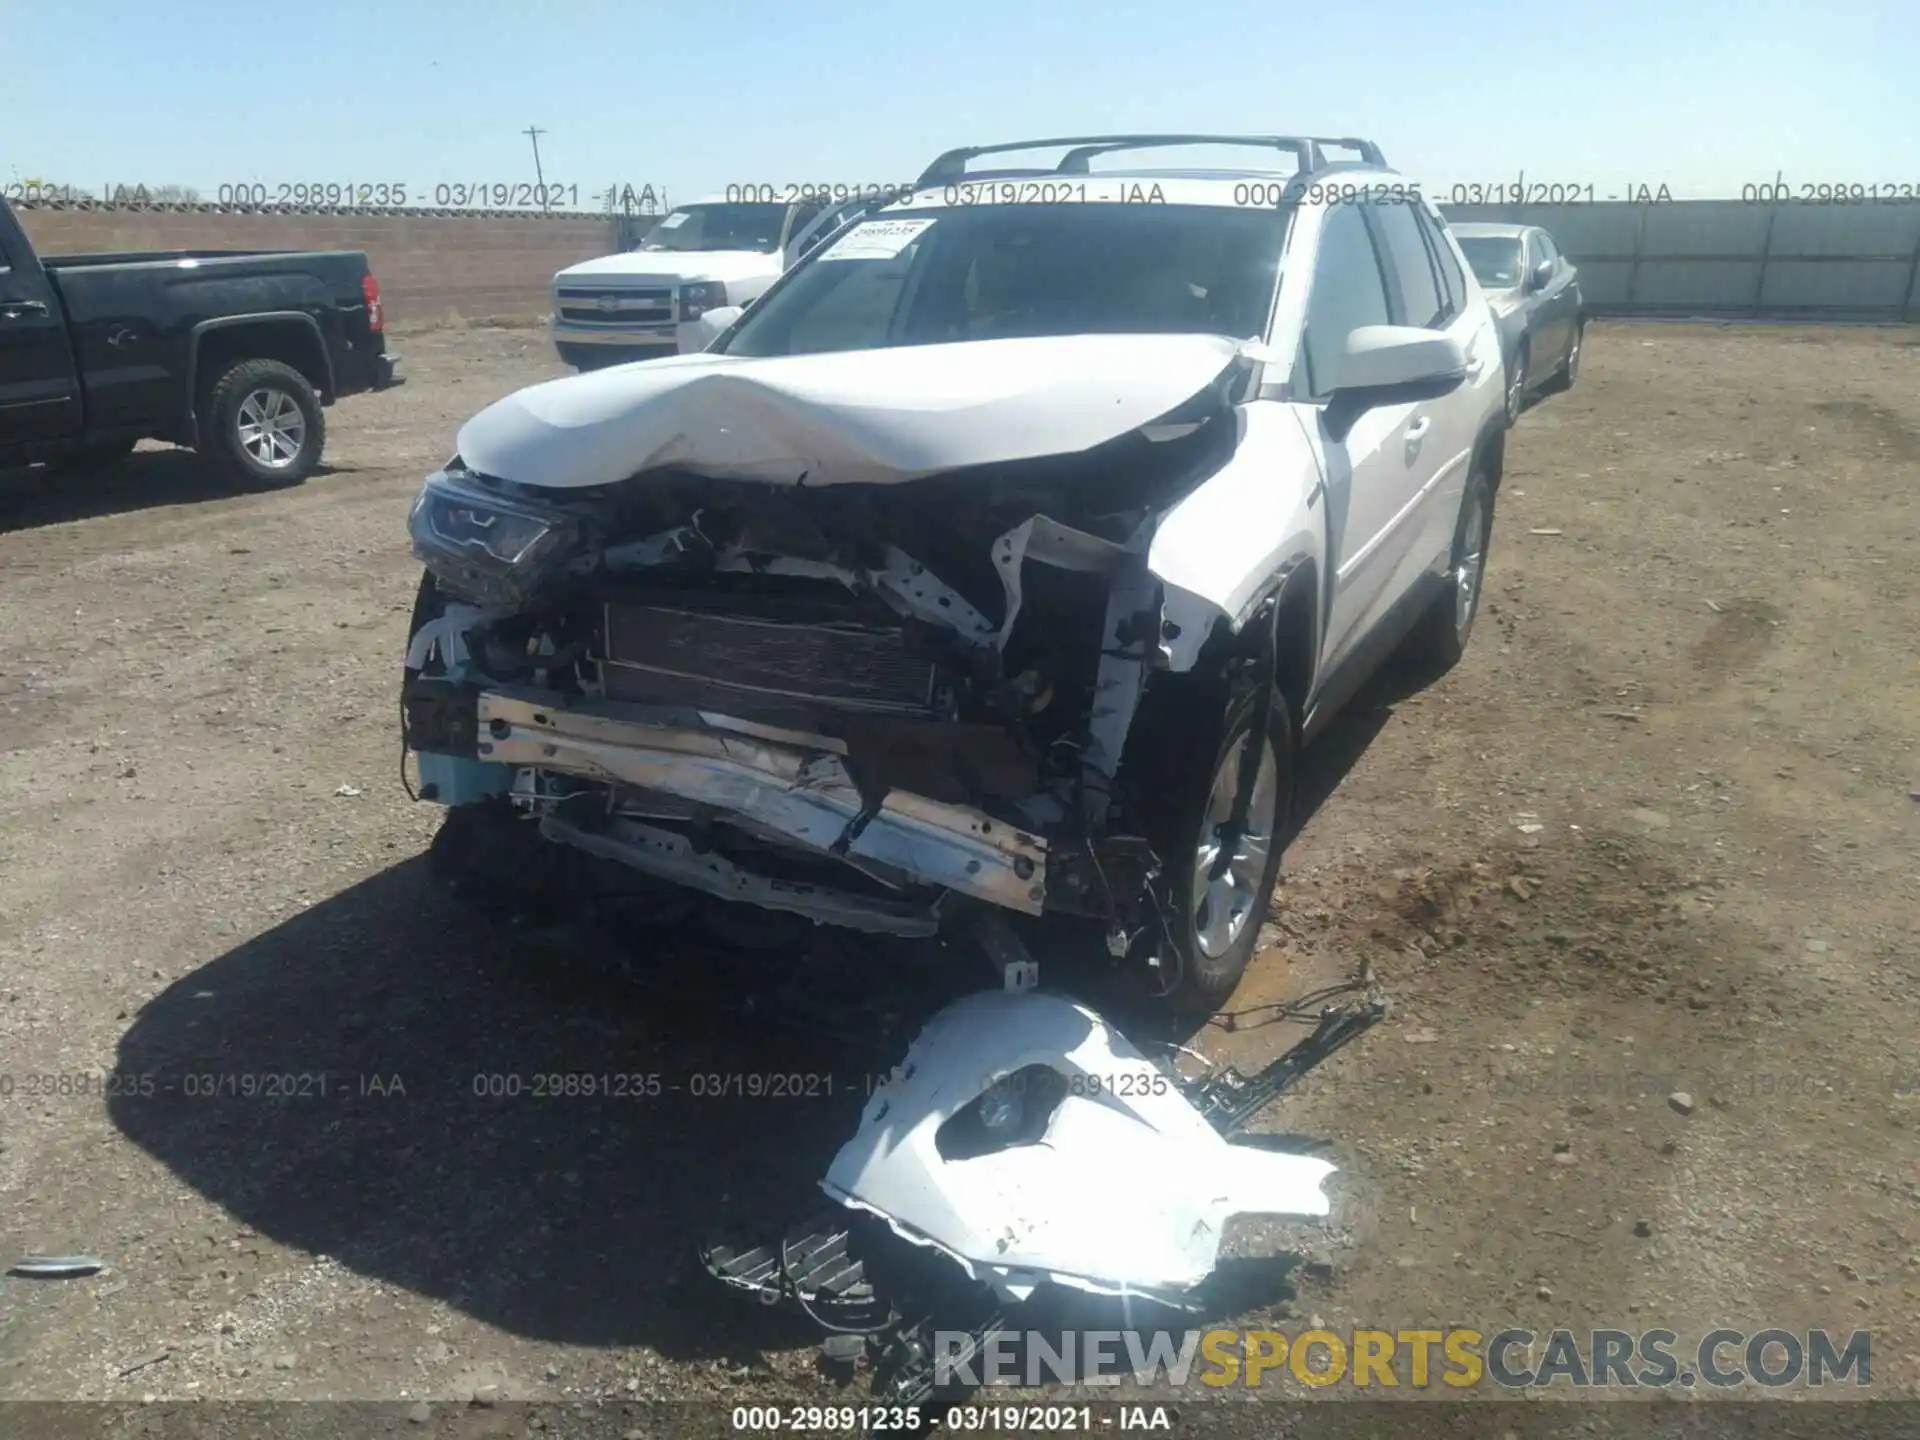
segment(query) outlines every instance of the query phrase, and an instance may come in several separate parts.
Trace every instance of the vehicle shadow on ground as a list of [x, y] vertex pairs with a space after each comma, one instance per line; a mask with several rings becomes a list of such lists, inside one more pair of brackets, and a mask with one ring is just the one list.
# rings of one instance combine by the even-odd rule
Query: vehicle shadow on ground
[[[118, 462], [62, 469], [0, 471], [0, 533], [18, 532], [76, 521], [225, 499], [245, 493], [194, 452], [178, 449], [139, 451]], [[322, 479], [344, 469], [322, 462], [311, 478]]]
[[1396, 658], [1382, 665], [1302, 753], [1296, 773], [1295, 824], [1301, 828], [1319, 812], [1393, 718], [1394, 707], [1438, 682], [1440, 674], [1427, 667]]
[[[797, 1324], [721, 1287], [701, 1269], [696, 1246], [728, 1214], [754, 1238], [822, 1198], [814, 1184], [857, 1123], [867, 1073], [885, 1068], [878, 1058], [823, 1037], [742, 1023], [719, 1010], [657, 1000], [645, 990], [562, 956], [552, 940], [470, 917], [431, 876], [423, 857], [400, 864], [312, 907], [189, 974], [145, 1006], [121, 1041], [117, 1065], [155, 1078], [153, 1095], [118, 1097], [109, 1114], [129, 1138], [261, 1236], [445, 1301], [505, 1331], [568, 1344], [651, 1346], [665, 1355], [748, 1358]], [[670, 931], [651, 960], [697, 990], [700, 946], [679, 947]], [[775, 1074], [826, 1078], [782, 1086], [801, 1095], [741, 1095], [757, 1083], [726, 1078]]]

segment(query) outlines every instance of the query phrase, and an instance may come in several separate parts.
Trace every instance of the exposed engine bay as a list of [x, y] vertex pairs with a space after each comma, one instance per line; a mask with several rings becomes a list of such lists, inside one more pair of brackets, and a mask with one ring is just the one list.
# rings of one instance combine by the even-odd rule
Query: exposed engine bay
[[1234, 454], [1233, 390], [1245, 367], [1233, 365], [1174, 411], [1080, 452], [975, 465], [902, 484], [767, 482], [662, 466], [618, 483], [544, 489], [481, 474], [457, 457], [424, 488], [413, 513], [414, 548], [429, 570], [406, 663], [405, 742], [421, 756], [422, 796], [452, 805], [504, 794], [550, 838], [710, 894], [871, 932], [925, 936], [968, 900], [1028, 915], [1065, 911], [1106, 922], [1113, 954], [1152, 948], [1160, 865], [1152, 822], [1159, 775], [1138, 721], [1165, 678], [1197, 667], [1206, 636], [1183, 635], [1147, 562], [1157, 519]]

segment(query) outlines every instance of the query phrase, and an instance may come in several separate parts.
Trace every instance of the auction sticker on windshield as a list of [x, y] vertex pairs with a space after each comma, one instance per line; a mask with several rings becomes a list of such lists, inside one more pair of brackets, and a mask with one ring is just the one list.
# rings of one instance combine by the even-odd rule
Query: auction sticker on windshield
[[895, 258], [924, 231], [936, 222], [935, 218], [863, 221], [820, 255], [820, 261]]

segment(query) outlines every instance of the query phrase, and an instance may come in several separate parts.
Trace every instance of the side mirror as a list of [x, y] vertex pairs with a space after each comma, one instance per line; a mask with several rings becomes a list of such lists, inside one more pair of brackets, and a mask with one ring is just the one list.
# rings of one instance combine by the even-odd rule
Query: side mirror
[[744, 306], [728, 305], [704, 311], [694, 325], [699, 344], [697, 348], [703, 351], [710, 348], [715, 340], [744, 313]]
[[1543, 259], [1535, 264], [1528, 276], [1526, 288], [1530, 291], [1536, 291], [1545, 288], [1552, 278], [1554, 271], [1553, 261]]
[[1339, 363], [1334, 388], [1323, 419], [1333, 439], [1343, 440], [1359, 417], [1370, 409], [1437, 398], [1457, 388], [1466, 378], [1466, 356], [1458, 341], [1443, 333], [1419, 327], [1389, 326], [1360, 326], [1350, 333]]

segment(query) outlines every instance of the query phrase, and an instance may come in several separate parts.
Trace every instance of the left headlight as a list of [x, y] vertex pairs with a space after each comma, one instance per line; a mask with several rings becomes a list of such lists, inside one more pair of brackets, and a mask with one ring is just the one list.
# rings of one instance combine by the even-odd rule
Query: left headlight
[[413, 553], [436, 576], [442, 590], [487, 609], [510, 612], [521, 609], [578, 549], [580, 534], [578, 518], [565, 511], [487, 490], [460, 472], [442, 470], [428, 477], [414, 504], [409, 521]]
[[695, 282], [681, 285], [679, 293], [680, 319], [689, 322], [697, 320], [708, 310], [724, 307], [729, 303], [725, 283], [717, 282]]

